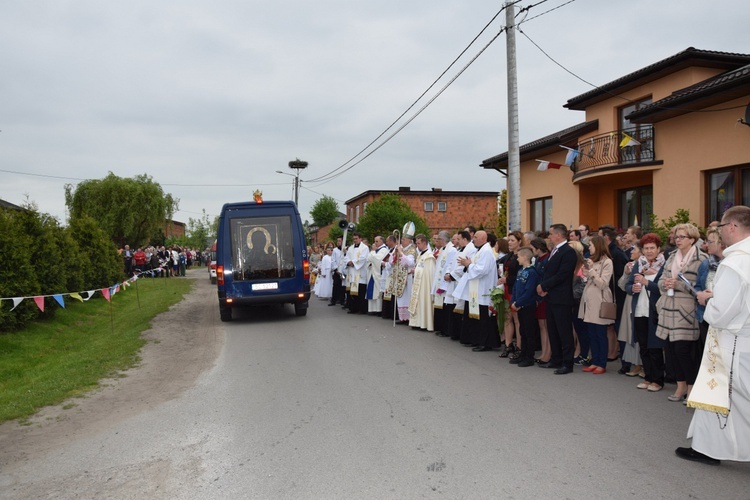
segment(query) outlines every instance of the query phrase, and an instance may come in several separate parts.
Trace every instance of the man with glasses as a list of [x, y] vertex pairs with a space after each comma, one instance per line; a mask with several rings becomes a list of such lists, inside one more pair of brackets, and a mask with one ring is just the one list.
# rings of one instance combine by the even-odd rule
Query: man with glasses
[[688, 438], [692, 438], [692, 448], [678, 448], [674, 451], [680, 458], [712, 465], [719, 465], [721, 460], [750, 461], [750, 208], [745, 206], [734, 206], [726, 211], [718, 227], [722, 240], [727, 246], [723, 253], [724, 258], [718, 267], [711, 292], [704, 294], [706, 307], [704, 317], [710, 328], [699, 374], [688, 401], [688, 406], [696, 408], [688, 432]]

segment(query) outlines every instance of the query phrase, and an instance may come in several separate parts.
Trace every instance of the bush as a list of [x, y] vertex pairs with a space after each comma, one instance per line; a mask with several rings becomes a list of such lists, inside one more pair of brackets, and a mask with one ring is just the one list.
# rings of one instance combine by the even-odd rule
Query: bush
[[[91, 218], [83, 217], [73, 220], [67, 228], [61, 227], [57, 220], [45, 214], [40, 214], [32, 205], [21, 211], [0, 210], [0, 297], [7, 298], [71, 293], [107, 287], [121, 280], [123, 267], [116, 248], [107, 234]], [[0, 332], [14, 331], [23, 328], [29, 321], [41, 317], [52, 317], [59, 306], [53, 297], [45, 297], [45, 313], [40, 311], [33, 300], [26, 299], [14, 309], [12, 300], [3, 300], [0, 306]]]

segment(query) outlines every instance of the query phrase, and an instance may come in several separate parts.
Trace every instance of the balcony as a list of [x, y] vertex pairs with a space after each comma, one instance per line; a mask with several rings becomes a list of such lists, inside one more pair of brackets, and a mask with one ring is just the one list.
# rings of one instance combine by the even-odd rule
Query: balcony
[[[579, 141], [578, 148], [580, 152], [573, 166], [575, 177], [583, 176], [603, 167], [608, 168], [626, 168], [636, 166], [642, 166], [656, 162], [654, 147], [655, 138], [653, 126], [647, 125], [641, 125], [601, 134]], [[620, 144], [627, 135], [639, 143], [621, 148]]]

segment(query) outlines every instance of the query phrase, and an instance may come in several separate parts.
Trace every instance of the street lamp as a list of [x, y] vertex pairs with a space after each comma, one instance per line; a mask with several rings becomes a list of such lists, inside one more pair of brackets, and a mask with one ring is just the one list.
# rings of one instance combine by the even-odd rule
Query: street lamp
[[301, 160], [298, 158], [289, 162], [288, 166], [296, 171], [295, 180], [295, 205], [298, 205], [298, 201], [299, 185], [300, 181], [299, 178], [300, 170], [307, 168], [308, 162]]

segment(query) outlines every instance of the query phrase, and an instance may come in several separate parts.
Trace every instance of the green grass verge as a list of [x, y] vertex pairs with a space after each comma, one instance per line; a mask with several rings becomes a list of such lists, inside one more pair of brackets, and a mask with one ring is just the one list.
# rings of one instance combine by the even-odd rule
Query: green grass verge
[[44, 406], [58, 404], [71, 397], [79, 396], [97, 387], [101, 379], [113, 376], [119, 371], [134, 366], [139, 360], [138, 352], [146, 342], [140, 334], [149, 329], [153, 318], [181, 300], [194, 284], [192, 279], [140, 279], [125, 291], [118, 292], [112, 299], [111, 305], [99, 293], [87, 302], [82, 303], [76, 300], [66, 300], [66, 308], [58, 310], [52, 319], [34, 323], [22, 331], [0, 335], [0, 422], [28, 417]]

